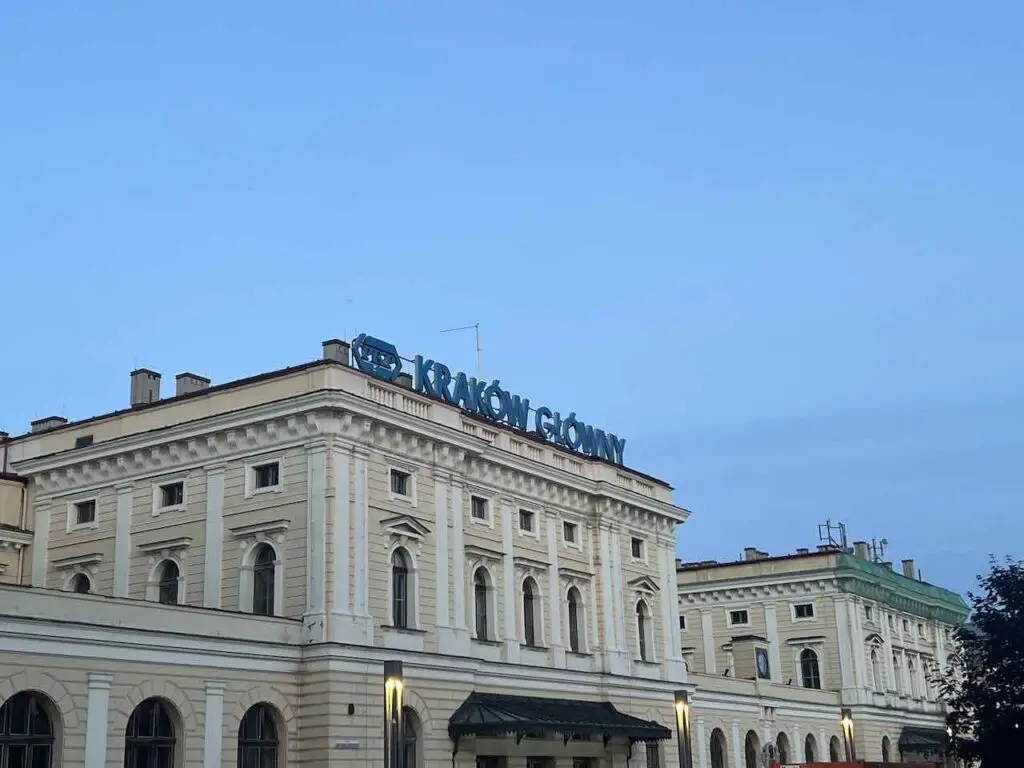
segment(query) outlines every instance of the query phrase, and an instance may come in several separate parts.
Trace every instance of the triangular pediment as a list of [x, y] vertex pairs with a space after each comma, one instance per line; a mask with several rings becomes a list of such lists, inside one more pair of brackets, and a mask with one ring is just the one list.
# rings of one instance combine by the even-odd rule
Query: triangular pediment
[[649, 576], [642, 576], [628, 582], [628, 586], [638, 591], [652, 593], [656, 593], [660, 591], [660, 588], [656, 582]]
[[871, 632], [866, 639], [866, 644], [872, 644], [883, 645], [885, 642], [881, 635], [876, 632]]
[[430, 532], [428, 528], [413, 517], [406, 515], [399, 515], [383, 520], [381, 524], [385, 531], [393, 535], [404, 536], [412, 539], [421, 540], [427, 536]]

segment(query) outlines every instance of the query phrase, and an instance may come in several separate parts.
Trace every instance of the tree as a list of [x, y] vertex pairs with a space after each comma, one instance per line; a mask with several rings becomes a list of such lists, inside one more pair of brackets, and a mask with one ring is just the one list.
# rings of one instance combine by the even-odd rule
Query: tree
[[947, 725], [952, 736], [950, 750], [968, 765], [981, 764], [982, 768], [1018, 768], [1024, 759], [1024, 562], [1007, 559], [1002, 565], [992, 557], [989, 574], [978, 577], [981, 588], [980, 594], [968, 593], [973, 608], [969, 622], [955, 631], [956, 649], [938, 684], [948, 708]]

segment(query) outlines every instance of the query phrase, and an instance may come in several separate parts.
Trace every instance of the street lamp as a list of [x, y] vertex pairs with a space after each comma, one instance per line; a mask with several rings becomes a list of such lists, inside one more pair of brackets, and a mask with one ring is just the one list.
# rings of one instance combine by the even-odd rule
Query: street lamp
[[675, 703], [679, 764], [680, 768], [692, 768], [691, 736], [690, 727], [690, 706], [687, 690], [677, 690], [674, 695]]
[[841, 723], [844, 735], [845, 753], [847, 761], [853, 761], [857, 760], [854, 739], [854, 728], [851, 708], [841, 708]]
[[385, 715], [384, 734], [385, 738], [384, 757], [384, 768], [401, 768], [403, 728], [403, 690], [404, 686], [402, 665], [402, 661], [386, 661], [384, 665], [385, 687]]

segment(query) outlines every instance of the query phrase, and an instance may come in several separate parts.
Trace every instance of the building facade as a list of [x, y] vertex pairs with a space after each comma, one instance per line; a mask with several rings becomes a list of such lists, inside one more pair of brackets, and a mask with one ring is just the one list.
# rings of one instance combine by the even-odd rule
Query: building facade
[[[0, 479], [0, 749], [6, 765], [159, 768], [384, 765], [384, 664], [403, 662], [403, 765], [556, 768], [678, 765], [675, 696], [685, 690], [691, 704], [694, 765], [706, 768], [753, 766], [767, 743], [812, 738], [822, 746], [842, 737], [839, 715], [847, 688], [786, 686], [780, 678], [723, 676], [690, 641], [694, 621], [675, 559], [675, 529], [689, 514], [671, 502], [671, 487], [621, 464], [623, 442], [582, 426], [565, 447], [535, 434], [493, 418], [519, 401], [496, 393], [488, 419], [441, 391], [448, 381], [434, 368], [434, 389], [404, 376], [388, 375], [386, 350], [353, 355], [345, 342], [329, 341], [322, 360], [218, 386], [195, 374], [178, 375], [174, 397], [160, 397], [160, 375], [144, 369], [132, 372], [130, 408], [81, 421], [39, 420], [27, 435], [3, 440]], [[913, 717], [933, 724], [942, 718], [923, 706]]]
[[[867, 542], [857, 542], [851, 550], [829, 544], [776, 558], [749, 547], [742, 561], [681, 564], [678, 572], [683, 655], [692, 673], [750, 678], [793, 689], [831, 691], [840, 708], [849, 708], [858, 758], [881, 761], [942, 761], [944, 711], [934, 681], [934, 672], [945, 668], [952, 641], [952, 629], [966, 619], [967, 608], [961, 596], [917, 579], [912, 559], [903, 561], [903, 573], [895, 573], [891, 563], [875, 562]], [[796, 733], [778, 745], [782, 752], [804, 759], [833, 759], [844, 754], [839, 740], [822, 741]]]

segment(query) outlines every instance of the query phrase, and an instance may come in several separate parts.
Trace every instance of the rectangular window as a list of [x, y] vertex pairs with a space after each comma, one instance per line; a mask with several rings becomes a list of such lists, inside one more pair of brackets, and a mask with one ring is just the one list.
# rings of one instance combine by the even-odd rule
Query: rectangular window
[[926, 636], [925, 625], [922, 623], [918, 623], [918, 633], [921, 638], [925, 638]]
[[184, 483], [180, 481], [160, 486], [160, 507], [170, 507], [184, 504]]
[[530, 532], [534, 532], [534, 513], [531, 511], [520, 509], [519, 512], [519, 527], [521, 531]]
[[555, 768], [554, 758], [546, 757], [528, 757], [526, 761], [527, 768]]
[[796, 619], [809, 619], [814, 617], [814, 611], [813, 604], [798, 604], [794, 606], [794, 614]]
[[749, 616], [747, 610], [735, 610], [730, 612], [729, 617], [729, 621], [730, 625], [745, 625], [749, 623]]
[[866, 605], [864, 606], [865, 612], [865, 618], [868, 622], [873, 620], [873, 612], [871, 606]]
[[279, 485], [279, 462], [273, 462], [253, 467], [254, 481], [253, 485], [255, 489], [273, 488]]
[[504, 757], [478, 756], [476, 759], [476, 768], [506, 768], [507, 764], [507, 759]]
[[631, 554], [634, 559], [643, 559], [644, 553], [644, 540], [633, 536], [631, 540]]
[[895, 630], [894, 619], [892, 615], [888, 615], [887, 620], [888, 618], [888, 625], [890, 629], [891, 630]]
[[660, 768], [660, 756], [659, 751], [660, 745], [656, 742], [647, 742], [646, 747], [646, 764], [647, 768]]
[[393, 494], [401, 496], [410, 496], [410, 486], [411, 474], [395, 469], [390, 469], [390, 487]]
[[902, 623], [904, 633], [908, 633], [910, 632], [909, 621], [905, 619], [904, 619]]
[[88, 434], [86, 435], [81, 435], [75, 439], [75, 448], [77, 449], [87, 447], [93, 444], [94, 439], [92, 434]]
[[596, 768], [596, 758], [578, 757], [573, 757], [573, 768]]
[[574, 545], [577, 541], [577, 524], [569, 522], [563, 522], [563, 535], [566, 542]]
[[488, 520], [488, 503], [487, 499], [477, 496], [471, 496], [471, 518], [484, 521]]
[[686, 630], [686, 617], [683, 615], [679, 615], [679, 628], [682, 632]]
[[89, 500], [74, 504], [75, 517], [74, 518], [76, 525], [86, 525], [95, 522], [96, 516], [96, 500]]

